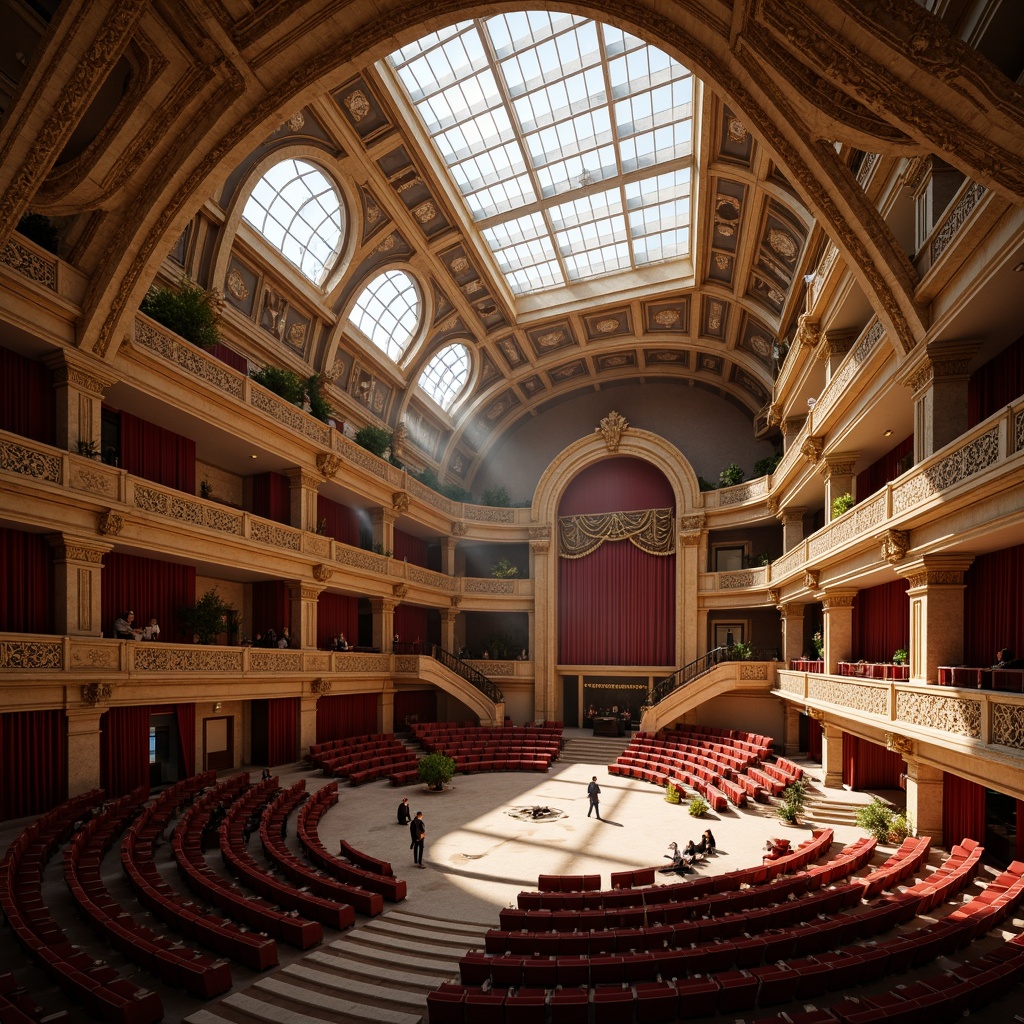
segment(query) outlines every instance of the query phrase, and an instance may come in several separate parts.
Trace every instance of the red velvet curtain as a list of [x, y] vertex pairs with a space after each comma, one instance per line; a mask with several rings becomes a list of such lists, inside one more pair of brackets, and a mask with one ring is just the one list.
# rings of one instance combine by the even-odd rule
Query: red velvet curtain
[[1024, 861], [1024, 801], [1018, 800], [1016, 803], [1016, 840], [1015, 859]]
[[1015, 547], [978, 555], [965, 574], [964, 617], [964, 664], [978, 666], [992, 665], [996, 659], [996, 652], [1005, 647], [1012, 649], [1018, 659], [1024, 656], [1024, 617], [1020, 614], [1024, 603], [1024, 544]]
[[971, 375], [968, 385], [968, 425], [973, 426], [1024, 394], [1024, 336], [1022, 336]]
[[272, 627], [279, 638], [285, 625], [290, 628], [290, 606], [287, 585], [282, 581], [253, 582], [252, 591], [253, 639], [257, 632], [265, 634]]
[[396, 731], [401, 731], [407, 728], [406, 719], [411, 717], [420, 722], [437, 722], [437, 690], [404, 690], [396, 691], [394, 697], [394, 727]]
[[395, 528], [394, 533], [394, 557], [425, 568], [428, 567], [428, 546], [426, 541]]
[[0, 819], [5, 820], [43, 813], [67, 799], [67, 724], [64, 710], [56, 710], [0, 713]]
[[819, 720], [808, 717], [808, 758], [813, 761], [820, 763], [822, 758], [822, 740], [823, 728]]
[[349, 644], [355, 646], [358, 636], [358, 597], [325, 592], [319, 596], [317, 603], [317, 646], [322, 649], [329, 648], [337, 634], [344, 634]]
[[176, 716], [179, 746], [179, 779], [187, 778], [195, 774], [196, 749], [196, 724], [195, 705], [188, 703], [175, 704], [173, 709]]
[[267, 701], [268, 713], [268, 766], [272, 767], [281, 764], [295, 762], [298, 758], [299, 698], [272, 698]]
[[890, 662], [894, 652], [900, 648], [909, 649], [910, 624], [909, 617], [910, 602], [906, 594], [908, 583], [903, 579], [897, 579], [884, 584], [862, 590], [857, 595], [854, 605], [852, 647], [854, 660], [864, 660], [872, 662]]
[[378, 709], [379, 695], [374, 693], [321, 696], [317, 702], [316, 721], [316, 739], [318, 743], [347, 737], [374, 734], [378, 732]]
[[273, 472], [268, 472], [252, 477], [252, 514], [290, 526], [290, 485], [287, 476]]
[[51, 549], [43, 535], [0, 527], [0, 632], [37, 633], [54, 633], [55, 627]]
[[324, 524], [326, 535], [337, 541], [358, 547], [360, 539], [360, 534], [358, 514], [346, 506], [327, 498], [317, 495], [317, 521]]
[[913, 454], [914, 446], [913, 434], [911, 434], [856, 476], [856, 496], [858, 501], [862, 501], [896, 478], [902, 471], [901, 462], [907, 456]]
[[[646, 554], [627, 541], [603, 543], [594, 553], [578, 559], [559, 558], [559, 660], [564, 664], [616, 665], [674, 665], [676, 556], [655, 556]], [[568, 485], [560, 503], [559, 516], [675, 507], [674, 496], [668, 480], [655, 467], [637, 458], [610, 458], [585, 469]]]
[[986, 827], [986, 799], [985, 788], [979, 784], [950, 773], [944, 773], [943, 784], [943, 828], [944, 844], [947, 850], [964, 838], [970, 838], [984, 844]]
[[181, 608], [194, 604], [196, 597], [195, 567], [132, 555], [111, 552], [105, 556], [101, 580], [101, 597], [103, 612], [102, 628], [105, 636], [112, 637], [114, 620], [128, 609], [135, 612], [135, 627], [145, 627], [151, 617], [156, 617], [161, 628], [160, 641], [181, 643], [193, 641], [191, 636], [186, 636], [178, 621]]
[[402, 642], [413, 643], [417, 642], [428, 643], [428, 609], [411, 605], [401, 604], [395, 609], [394, 618], [395, 631], [399, 636]]
[[224, 344], [219, 342], [210, 350], [210, 354], [227, 365], [246, 375], [248, 374], [248, 362], [247, 358], [235, 352]]
[[111, 707], [103, 716], [101, 722], [100, 751], [100, 771], [101, 785], [110, 797], [125, 795], [141, 785], [149, 789], [149, 748], [150, 706]]
[[122, 411], [120, 415], [121, 467], [133, 474], [148, 480], [192, 494], [195, 494], [195, 442], [190, 438], [180, 435]]
[[867, 788], [880, 789], [899, 789], [900, 775], [906, 770], [904, 761], [898, 753], [892, 752], [879, 745], [848, 733], [843, 733], [843, 783], [855, 790]]
[[0, 347], [0, 430], [7, 431], [44, 444], [52, 445], [56, 443], [55, 394], [50, 370], [43, 364], [24, 357], [8, 349]]

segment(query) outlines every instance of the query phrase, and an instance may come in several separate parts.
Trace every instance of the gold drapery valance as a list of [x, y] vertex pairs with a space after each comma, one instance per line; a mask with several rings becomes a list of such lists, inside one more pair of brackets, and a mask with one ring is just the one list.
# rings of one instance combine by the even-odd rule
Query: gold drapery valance
[[673, 525], [674, 521], [673, 509], [668, 508], [559, 517], [559, 554], [561, 558], [574, 559], [581, 558], [593, 552], [605, 542], [627, 540], [641, 550], [651, 555], [664, 556], [673, 554], [675, 550]]

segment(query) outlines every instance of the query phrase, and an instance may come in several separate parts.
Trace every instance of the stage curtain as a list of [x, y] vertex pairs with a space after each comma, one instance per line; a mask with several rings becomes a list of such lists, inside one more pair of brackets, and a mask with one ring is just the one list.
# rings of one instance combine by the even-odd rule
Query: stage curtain
[[426, 541], [395, 528], [394, 533], [394, 547], [393, 554], [394, 558], [400, 561], [404, 560], [412, 564], [426, 568], [428, 567], [428, 546]]
[[968, 381], [968, 427], [974, 426], [1024, 394], [1024, 335], [974, 372]]
[[1016, 842], [1015, 859], [1020, 860], [1024, 860], [1024, 801], [1018, 800], [1016, 803], [1017, 812], [1016, 817]]
[[102, 627], [105, 636], [112, 637], [114, 620], [126, 610], [135, 611], [135, 627], [143, 628], [155, 616], [161, 628], [160, 641], [191, 644], [192, 636], [186, 636], [178, 621], [181, 608], [194, 604], [196, 597], [195, 570], [193, 566], [183, 565], [132, 555], [111, 552], [105, 556], [101, 579]]
[[65, 711], [57, 710], [0, 713], [0, 819], [4, 820], [44, 813], [67, 799], [67, 724]]
[[353, 736], [370, 735], [378, 732], [378, 709], [379, 695], [374, 693], [321, 696], [317, 702], [316, 719], [316, 742], [320, 743]]
[[949, 773], [944, 773], [943, 788], [943, 825], [944, 847], [950, 848], [964, 838], [970, 838], [984, 844], [986, 827], [986, 796], [984, 787], [971, 781]]
[[902, 756], [879, 745], [848, 733], [843, 733], [843, 782], [856, 791], [866, 788], [899, 789], [900, 776], [906, 769]]
[[282, 581], [262, 581], [252, 584], [252, 593], [253, 639], [257, 632], [264, 634], [272, 627], [279, 638], [285, 625], [291, 628], [290, 619], [290, 606], [287, 585]]
[[299, 698], [272, 698], [267, 701], [268, 715], [268, 766], [272, 767], [277, 765], [294, 762], [298, 759], [298, 732]]
[[913, 454], [914, 446], [913, 433], [906, 438], [856, 476], [856, 495], [858, 503], [870, 496], [900, 475], [902, 471], [901, 462], [907, 456]]
[[334, 639], [339, 633], [343, 633], [350, 645], [356, 645], [358, 634], [358, 597], [323, 592], [319, 597], [317, 603], [317, 646], [321, 649], [329, 649]]
[[290, 485], [287, 477], [274, 471], [252, 476], [252, 514], [286, 525], [290, 525]]
[[400, 690], [395, 692], [394, 699], [394, 731], [405, 731], [408, 727], [406, 718], [413, 718], [420, 722], [437, 722], [437, 690], [429, 690]]
[[428, 643], [428, 609], [411, 605], [402, 604], [395, 608], [394, 617], [394, 630], [399, 636], [402, 642], [412, 643], [419, 642]]
[[852, 646], [854, 659], [872, 662], [890, 662], [895, 651], [900, 648], [909, 649], [910, 624], [909, 613], [910, 602], [906, 594], [909, 585], [905, 579], [896, 579], [887, 583], [859, 591], [854, 604]]
[[819, 720], [808, 717], [808, 758], [813, 761], [820, 763], [822, 758], [822, 740], [823, 728]]
[[149, 748], [150, 706], [111, 707], [103, 716], [101, 722], [100, 751], [100, 769], [101, 785], [109, 797], [122, 796], [143, 785], [148, 789], [150, 784], [149, 765]]
[[1024, 603], [1024, 544], [1013, 547], [979, 555], [965, 573], [964, 615], [964, 664], [982, 667], [994, 664], [997, 652], [1006, 646], [1012, 649], [1018, 659], [1024, 656], [1024, 618], [1020, 611]]
[[208, 352], [214, 357], [232, 368], [237, 370], [243, 374], [248, 376], [248, 362], [247, 358], [235, 352], [223, 343], [219, 342]]
[[122, 411], [120, 415], [120, 465], [128, 472], [148, 480], [192, 494], [195, 494], [195, 472], [196, 448], [193, 440]]
[[190, 703], [180, 703], [173, 706], [173, 710], [176, 716], [179, 746], [179, 780], [192, 776], [195, 772], [196, 748], [196, 724], [195, 705]]
[[56, 401], [51, 372], [45, 365], [0, 346], [0, 429], [48, 445], [56, 445]]
[[33, 633], [55, 633], [52, 554], [50, 546], [43, 535], [0, 527], [0, 632]]
[[317, 524], [323, 523], [326, 535], [339, 542], [355, 546], [359, 546], [360, 534], [358, 516], [353, 510], [342, 504], [318, 495], [317, 500]]

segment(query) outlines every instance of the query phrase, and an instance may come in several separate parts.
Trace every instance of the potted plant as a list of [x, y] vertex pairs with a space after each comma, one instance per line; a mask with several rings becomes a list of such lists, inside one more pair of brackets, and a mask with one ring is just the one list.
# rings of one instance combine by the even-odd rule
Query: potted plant
[[324, 393], [325, 378], [323, 374], [318, 372], [309, 377], [305, 385], [305, 389], [311, 415], [325, 423], [329, 423], [333, 410]]
[[664, 799], [671, 804], [675, 804], [677, 805], [681, 803], [681, 795], [680, 790], [671, 782], [666, 785], [666, 790]]
[[209, 481], [204, 479], [200, 484], [200, 496], [205, 499], [211, 499], [213, 495], [213, 486]]
[[455, 760], [440, 752], [434, 752], [426, 755], [419, 760], [417, 766], [419, 779], [426, 784], [431, 790], [442, 791], [454, 775], [457, 768]]
[[719, 482], [719, 486], [724, 488], [742, 483], [745, 477], [744, 470], [736, 463], [732, 463], [720, 472]]
[[516, 578], [519, 574], [518, 568], [507, 559], [503, 558], [492, 564], [490, 570], [492, 578], [507, 579]]
[[908, 650], [905, 648], [899, 648], [892, 654], [892, 663], [898, 665], [905, 665], [908, 660]]
[[799, 817], [803, 810], [806, 799], [806, 783], [801, 779], [792, 783], [785, 788], [782, 795], [782, 803], [777, 809], [777, 813], [781, 820], [791, 825], [799, 825]]
[[689, 802], [688, 811], [691, 816], [699, 818], [704, 816], [711, 807], [704, 798], [696, 794]]
[[856, 821], [858, 826], [866, 831], [879, 842], [887, 843], [893, 828], [895, 813], [891, 806], [876, 796], [869, 804], [858, 808], [856, 815]]
[[250, 378], [291, 404], [301, 406], [305, 399], [305, 384], [299, 376], [290, 370], [272, 366], [267, 366], [262, 368], [252, 369], [249, 373]]
[[812, 635], [811, 641], [815, 656], [815, 658], [820, 660], [823, 656], [824, 648], [822, 632], [818, 631]]
[[499, 485], [484, 490], [481, 500], [481, 505], [492, 507], [509, 507], [511, 503], [508, 490], [503, 486]]
[[212, 349], [219, 341], [217, 326], [220, 319], [223, 300], [217, 293], [206, 290], [183, 276], [176, 291], [168, 288], [151, 288], [140, 305], [141, 311], [188, 341], [204, 349]]
[[854, 506], [854, 499], [850, 493], [845, 493], [833, 499], [831, 507], [831, 519], [833, 520], [838, 518]]
[[726, 655], [727, 660], [750, 660], [753, 653], [753, 649], [751, 644], [740, 641], [735, 643], [728, 648]]
[[194, 637], [199, 644], [213, 644], [219, 635], [228, 631], [229, 617], [235, 614], [236, 610], [219, 596], [212, 588], [198, 599], [194, 605], [179, 609], [179, 620], [185, 632]]

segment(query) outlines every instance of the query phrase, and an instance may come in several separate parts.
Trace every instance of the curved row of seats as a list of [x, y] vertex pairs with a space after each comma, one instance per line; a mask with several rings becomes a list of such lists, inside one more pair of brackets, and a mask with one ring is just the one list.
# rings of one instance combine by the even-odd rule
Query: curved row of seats
[[412, 727], [414, 737], [427, 752], [441, 751], [455, 760], [458, 772], [465, 774], [496, 771], [531, 771], [546, 772], [559, 755], [561, 747], [561, 730], [553, 726], [516, 727], [508, 725], [492, 728], [466, 724], [415, 723]]
[[101, 876], [101, 859], [139, 814], [139, 803], [146, 795], [140, 791], [119, 799], [88, 821], [72, 840], [64, 854], [64, 878], [79, 911], [96, 932], [125, 956], [168, 984], [180, 988], [199, 998], [212, 998], [229, 990], [233, 984], [227, 960], [213, 958], [185, 945], [176, 937], [157, 932], [135, 919], [110, 893]]
[[[61, 843], [69, 839], [76, 825], [89, 818], [102, 801], [103, 791], [96, 790], [71, 799], [44, 815], [25, 829], [11, 844], [0, 866], [0, 909], [22, 948], [67, 994], [94, 1015], [116, 1024], [155, 1024], [163, 1015], [163, 1006], [158, 994], [119, 976], [118, 971], [70, 943], [44, 902], [42, 894], [42, 871]], [[133, 795], [137, 806], [145, 799], [145, 790]]]
[[347, 778], [352, 786], [363, 784], [396, 773], [416, 770], [418, 755], [391, 734], [378, 734], [371, 737], [354, 737], [349, 740], [333, 741], [336, 745], [325, 749], [319, 749], [323, 744], [310, 748], [310, 757], [314, 764], [322, 769], [325, 775]]
[[0, 1019], [6, 1024], [61, 1024], [69, 1019], [67, 1010], [51, 1011], [36, 1002], [35, 998], [22, 986], [11, 971], [0, 975]]

